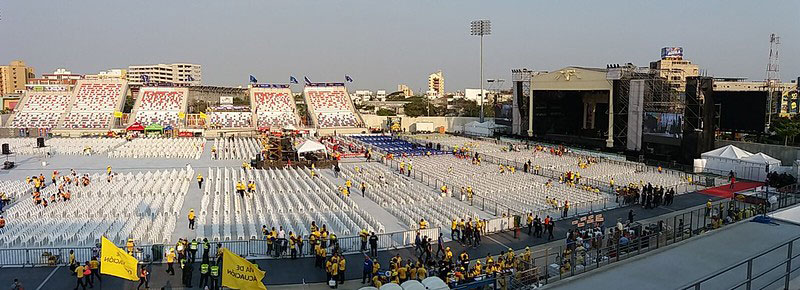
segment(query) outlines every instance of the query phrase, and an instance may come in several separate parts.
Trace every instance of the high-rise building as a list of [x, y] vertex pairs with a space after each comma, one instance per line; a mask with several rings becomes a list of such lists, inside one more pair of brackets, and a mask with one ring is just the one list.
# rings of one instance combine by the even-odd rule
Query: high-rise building
[[661, 51], [661, 59], [650, 63], [650, 69], [657, 70], [660, 76], [666, 79], [670, 86], [680, 92], [685, 92], [686, 82], [686, 78], [692, 76], [699, 76], [699, 67], [688, 60], [683, 58], [683, 51], [682, 47], [664, 47]]
[[171, 64], [164, 64], [146, 65], [128, 66], [127, 77], [130, 86], [141, 86], [146, 82], [152, 84], [161, 84], [182, 85], [197, 86], [201, 85], [202, 79], [202, 74], [201, 65], [197, 64], [181, 63], [175, 63]]
[[443, 96], [445, 91], [444, 88], [444, 79], [443, 74], [441, 70], [436, 72], [429, 75], [428, 80], [428, 90], [429, 94], [437, 96]]
[[111, 70], [101, 71], [97, 74], [90, 74], [84, 75], [85, 79], [92, 80], [118, 79], [127, 80], [127, 69], [109, 69]]
[[34, 69], [28, 66], [21, 60], [16, 60], [5, 66], [0, 66], [0, 95], [5, 95], [15, 93], [19, 91], [25, 90], [25, 86], [29, 80], [35, 78]]
[[414, 96], [413, 90], [411, 90], [408, 86], [404, 84], [399, 84], [398, 87], [397, 91], [401, 92], [403, 93], [405, 97], [410, 97]]

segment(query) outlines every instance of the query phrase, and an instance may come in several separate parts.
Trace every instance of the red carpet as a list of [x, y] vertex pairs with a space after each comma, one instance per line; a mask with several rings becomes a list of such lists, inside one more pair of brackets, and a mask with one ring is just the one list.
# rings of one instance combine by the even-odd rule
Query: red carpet
[[707, 189], [700, 191], [700, 193], [719, 197], [724, 198], [732, 198], [735, 192], [737, 192], [749, 190], [763, 185], [765, 183], [757, 182], [736, 182], [733, 188], [730, 188], [730, 184], [725, 185]]

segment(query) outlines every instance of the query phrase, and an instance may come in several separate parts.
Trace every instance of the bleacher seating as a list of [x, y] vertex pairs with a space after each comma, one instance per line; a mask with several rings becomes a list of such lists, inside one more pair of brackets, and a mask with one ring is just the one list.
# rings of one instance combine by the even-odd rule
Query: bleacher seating
[[112, 125], [113, 113], [120, 109], [121, 101], [125, 94], [127, 89], [127, 82], [123, 81], [88, 81], [84, 80], [77, 83], [74, 94], [75, 99], [64, 122], [63, 127], [69, 129], [109, 129]]
[[429, 148], [390, 136], [374, 135], [352, 135], [348, 137], [376, 147], [388, 153], [391, 153], [397, 155], [405, 154], [413, 156], [418, 155], [425, 155], [429, 152], [436, 155], [449, 153], [443, 151], [437, 150], [434, 148]]
[[238, 112], [218, 111], [208, 112], [209, 120], [209, 127], [220, 128], [252, 128], [252, 116], [251, 112]]
[[[46, 207], [34, 204], [28, 197], [8, 207], [4, 214], [8, 220], [7, 227], [0, 229], [0, 248], [31, 247], [93, 246], [97, 244], [100, 236], [105, 236], [116, 244], [124, 244], [128, 238], [133, 238], [138, 244], [173, 243], [172, 236], [178, 216], [183, 216], [180, 212], [191, 180], [195, 174], [192, 168], [187, 168], [152, 172], [124, 173], [116, 175], [108, 182], [106, 173], [97, 173], [90, 175], [91, 183], [87, 186], [72, 184], [66, 186], [64, 190], [70, 190], [72, 197], [67, 201], [59, 199]], [[57, 187], [48, 181], [46, 188], [41, 191], [43, 199], [49, 200], [50, 196], [57, 193]], [[6, 184], [0, 184], [4, 189]]]
[[19, 105], [10, 127], [17, 128], [52, 128], [56, 127], [58, 122], [65, 112], [69, 103], [71, 96], [71, 92], [65, 90], [63, 91], [31, 91], [27, 92], [24, 98], [24, 103]]
[[299, 121], [297, 117], [295, 103], [291, 93], [290, 89], [264, 88], [251, 88], [251, 98], [257, 119], [257, 125], [259, 128], [268, 127], [282, 127], [288, 125], [298, 125]]
[[146, 126], [153, 123], [165, 126], [170, 125], [176, 128], [180, 121], [179, 114], [185, 111], [186, 98], [188, 94], [188, 89], [182, 88], [158, 87], [145, 87], [140, 90], [136, 106], [133, 110], [136, 112], [134, 122], [138, 122]]
[[[290, 168], [286, 169], [246, 170], [239, 168], [210, 168], [208, 173], [200, 208], [197, 218], [197, 236], [209, 237], [211, 241], [242, 240], [261, 237], [261, 225], [278, 228], [282, 226], [286, 232], [308, 236], [311, 222], [315, 221], [318, 226], [326, 225], [328, 229], [340, 237], [357, 235], [358, 231], [365, 229], [381, 234], [385, 231], [383, 225], [357, 206], [349, 197], [342, 196], [338, 191], [334, 182], [324, 176], [311, 177], [309, 169]], [[235, 188], [237, 182], [247, 183], [252, 180], [256, 185], [256, 192], [243, 198], [236, 193]]]
[[310, 112], [312, 112], [319, 128], [352, 127], [361, 126], [359, 119], [356, 114], [351, 100], [344, 87], [306, 87], [304, 93]]
[[137, 138], [116, 149], [107, 155], [111, 158], [170, 158], [199, 159], [204, 149], [205, 139], [200, 137], [184, 138], [154, 138], [148, 137], [146, 138]]

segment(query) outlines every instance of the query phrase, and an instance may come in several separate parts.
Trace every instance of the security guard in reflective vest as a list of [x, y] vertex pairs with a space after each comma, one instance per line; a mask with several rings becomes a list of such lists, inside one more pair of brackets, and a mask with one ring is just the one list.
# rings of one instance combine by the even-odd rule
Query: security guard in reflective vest
[[202, 258], [203, 262], [208, 263], [209, 259], [210, 242], [206, 239], [208, 238], [203, 238], [203, 256]]
[[207, 284], [208, 286], [209, 270], [209, 266], [208, 261], [203, 261], [201, 265], [200, 266], [200, 275], [201, 273], [199, 286], [202, 290]]
[[189, 258], [191, 261], [195, 261], [196, 259], [196, 255], [198, 248], [198, 241], [195, 239], [193, 239], [190, 244], [189, 247], [189, 251], [191, 255], [191, 257]]
[[210, 275], [211, 279], [210, 284], [210, 289], [215, 290], [217, 289], [219, 274], [219, 266], [217, 266], [215, 262], [211, 262], [210, 271]]

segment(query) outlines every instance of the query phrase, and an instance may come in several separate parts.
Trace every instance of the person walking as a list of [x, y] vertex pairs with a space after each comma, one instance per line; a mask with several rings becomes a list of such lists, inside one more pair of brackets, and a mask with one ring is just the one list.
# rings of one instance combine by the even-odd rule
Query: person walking
[[11, 286], [11, 290], [24, 290], [24, 288], [22, 284], [18, 279], [14, 279], [12, 284]]
[[89, 263], [89, 267], [92, 272], [91, 273], [91, 279], [93, 284], [94, 277], [97, 277], [99, 283], [102, 280], [99, 271], [99, 262], [97, 256], [93, 256], [93, 257]]
[[77, 290], [79, 286], [83, 289], [85, 290], [86, 288], [86, 284], [84, 278], [84, 267], [79, 263], [78, 262], [76, 268], [75, 266], [74, 272], [76, 276], [76, 285], [74, 289]]
[[362, 193], [362, 197], [365, 197], [366, 185], [366, 184], [363, 180], [360, 185], [360, 189]]
[[196, 259], [196, 255], [198, 248], [199, 244], [197, 240], [195, 239], [193, 239], [189, 245], [189, 252], [190, 256], [189, 258], [193, 263]]
[[87, 261], [86, 262], [83, 267], [84, 267], [84, 273], [83, 271], [84, 277], [84, 283], [87, 284], [92, 288], [94, 287], [93, 282], [92, 275], [92, 271], [90, 268], [90, 263], [91, 262]]
[[198, 174], [197, 178], [198, 184], [198, 188], [201, 189], [202, 189], [203, 180], [204, 180], [203, 176], [200, 174]]
[[145, 289], [149, 289], [149, 278], [148, 280], [149, 273], [145, 266], [142, 263], [138, 276], [140, 280], [140, 281], [137, 287], [137, 290], [143, 285], [145, 286]]
[[168, 273], [172, 276], [174, 276], [175, 272], [173, 266], [176, 257], [174, 248], [170, 248], [169, 252], [166, 255], [167, 268], [166, 273]]
[[529, 236], [532, 235], [533, 219], [533, 215], [532, 213], [528, 213], [527, 217], [527, 221], [528, 232]]
[[189, 228], [190, 230], [194, 230], [195, 228], [195, 214], [194, 209], [190, 209], [188, 215]]
[[628, 213], [628, 224], [633, 223], [634, 218], [635, 214], [633, 210], [631, 208]]

